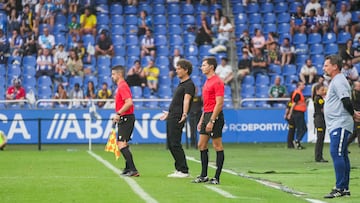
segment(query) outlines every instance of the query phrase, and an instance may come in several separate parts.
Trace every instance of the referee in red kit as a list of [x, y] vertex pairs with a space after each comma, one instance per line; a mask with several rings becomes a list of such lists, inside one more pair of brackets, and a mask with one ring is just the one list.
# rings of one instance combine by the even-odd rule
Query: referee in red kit
[[132, 99], [132, 95], [130, 89], [128, 85], [124, 79], [125, 72], [125, 68], [121, 65], [112, 67], [112, 79], [117, 85], [117, 91], [115, 95], [115, 105], [116, 115], [113, 120], [117, 123], [118, 127], [117, 143], [120, 150], [126, 161], [125, 168], [122, 174], [126, 176], [133, 176], [137, 177], [139, 174], [135, 166], [132, 155], [131, 150], [130, 152], [128, 143], [131, 138], [132, 133], [134, 128], [135, 119], [134, 112], [134, 107]]
[[[224, 101], [224, 84], [222, 80], [215, 74], [215, 70], [217, 66], [216, 58], [212, 57], [207, 58], [203, 59], [201, 69], [203, 73], [207, 78], [207, 79], [203, 87], [202, 96], [203, 94], [203, 113], [200, 119], [198, 126], [198, 130], [200, 130], [200, 138], [198, 143], [198, 147], [200, 151], [202, 169], [201, 174], [191, 182], [198, 183], [207, 182], [210, 184], [220, 184], [220, 176], [224, 161], [224, 152], [222, 142], [222, 131], [224, 124], [224, 116], [222, 110], [223, 105]], [[208, 144], [210, 137], [212, 140], [213, 147], [216, 152], [216, 163], [217, 169], [214, 178], [210, 179], [208, 178], [207, 173], [209, 159], [208, 152]]]

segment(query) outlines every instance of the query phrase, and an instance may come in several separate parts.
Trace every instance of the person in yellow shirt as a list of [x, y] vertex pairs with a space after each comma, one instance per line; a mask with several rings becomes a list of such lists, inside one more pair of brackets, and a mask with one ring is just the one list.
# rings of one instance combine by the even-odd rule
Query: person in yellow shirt
[[[105, 81], [102, 85], [102, 89], [98, 91], [98, 95], [97, 93], [98, 99], [110, 99], [112, 97], [112, 93], [110, 89], [108, 89], [108, 85]], [[102, 108], [106, 103], [105, 101], [100, 101], [96, 104], [98, 104], [98, 107]]]
[[160, 72], [159, 68], [157, 68], [154, 64], [154, 60], [152, 59], [150, 59], [147, 66], [143, 70], [145, 74], [147, 82], [147, 86], [149, 87], [152, 92], [156, 92], [158, 87], [158, 77]]
[[7, 143], [7, 141], [5, 133], [2, 131], [0, 131], [0, 150], [3, 151]]
[[90, 34], [91, 34], [95, 37], [97, 32], [96, 28], [97, 20], [96, 16], [93, 14], [91, 12], [90, 8], [85, 8], [84, 12], [85, 13], [80, 16], [80, 26], [81, 24], [80, 33], [81, 35]]

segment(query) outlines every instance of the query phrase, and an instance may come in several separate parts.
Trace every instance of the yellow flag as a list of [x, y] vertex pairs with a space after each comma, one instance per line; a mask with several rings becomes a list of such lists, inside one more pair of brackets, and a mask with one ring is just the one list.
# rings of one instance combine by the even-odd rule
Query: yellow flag
[[107, 143], [105, 147], [105, 151], [109, 152], [113, 152], [115, 156], [116, 160], [118, 160], [120, 156], [120, 152], [117, 144], [116, 135], [115, 129], [113, 128], [109, 137]]

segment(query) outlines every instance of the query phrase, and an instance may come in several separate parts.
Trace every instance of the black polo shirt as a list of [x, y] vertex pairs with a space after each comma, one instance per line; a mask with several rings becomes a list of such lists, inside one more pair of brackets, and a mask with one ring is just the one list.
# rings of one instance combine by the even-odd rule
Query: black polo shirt
[[[169, 108], [169, 111], [168, 118], [180, 118], [183, 112], [183, 103], [185, 94], [190, 94], [192, 98], [193, 96], [194, 98], [195, 90], [195, 86], [190, 77], [189, 79], [185, 81], [180, 83], [176, 89], [173, 95], [173, 98]], [[190, 100], [190, 104], [189, 108], [191, 108], [192, 100], [191, 98]]]

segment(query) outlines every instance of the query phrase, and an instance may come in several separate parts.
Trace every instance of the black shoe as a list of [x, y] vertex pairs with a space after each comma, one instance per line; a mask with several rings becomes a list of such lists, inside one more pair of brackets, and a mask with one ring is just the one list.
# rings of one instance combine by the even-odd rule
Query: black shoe
[[325, 198], [332, 198], [341, 197], [345, 195], [345, 191], [340, 189], [335, 189], [337, 188], [333, 189], [332, 190], [332, 191], [328, 194], [323, 197]]
[[323, 163], [327, 163], [328, 161], [329, 160], [321, 159], [320, 160], [316, 160], [316, 162]]
[[128, 173], [129, 171], [130, 173], [130, 169], [126, 169], [126, 167], [121, 174], [122, 175], [124, 175]]
[[130, 171], [125, 174], [124, 175], [124, 176], [133, 177], [138, 177], [141, 175], [137, 172], [139, 171]]
[[342, 192], [344, 192], [344, 196], [351, 196], [350, 190], [346, 190], [346, 189]]
[[198, 177], [191, 182], [194, 183], [202, 183], [210, 181], [208, 180], [210, 179], [206, 176], [207, 177], [197, 176]]
[[213, 178], [209, 180], [208, 183], [209, 184], [220, 184], [218, 180], [215, 178]]

